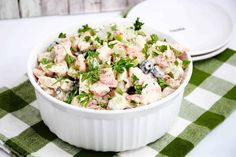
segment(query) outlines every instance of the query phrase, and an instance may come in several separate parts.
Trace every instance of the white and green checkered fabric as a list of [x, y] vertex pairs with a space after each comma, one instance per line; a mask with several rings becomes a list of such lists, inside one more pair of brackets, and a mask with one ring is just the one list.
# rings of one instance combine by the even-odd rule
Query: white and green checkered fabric
[[198, 144], [200, 140], [204, 138], [208, 133], [227, 118], [236, 107], [236, 51], [228, 49], [221, 54], [211, 59], [194, 63], [193, 75], [188, 85], [185, 90], [185, 95], [179, 116], [177, 121], [171, 130], [164, 136], [158, 140], [141, 149], [119, 153], [113, 152], [98, 152], [77, 148], [68, 144], [57, 138], [57, 136], [50, 132], [41, 119], [39, 111], [37, 108], [36, 100], [33, 88], [28, 80], [13, 88], [6, 87], [0, 88], [0, 146], [11, 153], [14, 156], [48, 156], [65, 157], [70, 156], [85, 157], [104, 157], [117, 156], [124, 157], [133, 156], [137, 157], [150, 156], [171, 156], [175, 157], [184, 156]]

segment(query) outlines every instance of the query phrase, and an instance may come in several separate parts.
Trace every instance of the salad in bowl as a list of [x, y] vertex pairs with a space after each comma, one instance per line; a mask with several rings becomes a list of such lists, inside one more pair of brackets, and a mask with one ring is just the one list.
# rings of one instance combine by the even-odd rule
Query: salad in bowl
[[113, 19], [105, 21], [95, 20], [61, 30], [44, 39], [36, 45], [28, 61], [28, 76], [30, 81], [35, 89], [37, 100], [38, 109], [43, 120], [50, 130], [63, 140], [78, 147], [100, 151], [124, 151], [139, 148], [162, 137], [170, 128], [177, 118], [183, 97], [184, 90], [190, 79], [192, 72], [192, 64], [191, 57], [187, 50], [178, 44], [173, 38], [146, 25], [138, 19], [131, 21], [124, 19]]
[[167, 39], [159, 38], [159, 35], [155, 33], [147, 33], [142, 30], [144, 23], [137, 18], [133, 24], [129, 25], [118, 25], [115, 23], [111, 23], [98, 27], [93, 27], [87, 24], [83, 25], [78, 29], [77, 33], [71, 34], [62, 32], [58, 35], [58, 39], [50, 44], [37, 56], [37, 65], [33, 70], [33, 74], [39, 86], [47, 93], [53, 97], [66, 103], [78, 107], [99, 110], [124, 110], [147, 105], [160, 100], [174, 92], [183, 82], [185, 75], [185, 70], [190, 62], [187, 57], [188, 50], [173, 42], [168, 42]]

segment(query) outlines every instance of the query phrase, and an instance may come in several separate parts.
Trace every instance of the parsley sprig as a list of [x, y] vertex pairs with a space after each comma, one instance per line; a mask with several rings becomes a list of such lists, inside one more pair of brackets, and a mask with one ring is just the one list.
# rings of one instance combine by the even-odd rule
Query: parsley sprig
[[67, 97], [65, 102], [69, 104], [71, 104], [71, 102], [76, 95], [78, 94], [79, 82], [80, 81], [74, 81], [74, 83], [72, 87], [72, 89], [69, 93]]
[[139, 21], [139, 17], [138, 17], [133, 25], [134, 27], [135, 32], [136, 31], [141, 29], [144, 24], [144, 23]]
[[142, 50], [143, 54], [144, 53], [146, 59], [149, 59], [147, 58], [151, 55], [148, 53], [148, 48], [149, 48], [148, 44], [145, 44], [143, 49]]
[[133, 83], [134, 83], [140, 79], [135, 75], [133, 74], [131, 77]]
[[190, 61], [188, 60], [183, 60], [183, 67], [185, 70], [190, 63]]
[[146, 85], [136, 85], [134, 86], [135, 90], [135, 93], [138, 94], [142, 94], [142, 90], [147, 87], [148, 84], [144, 84]]
[[66, 34], [62, 32], [58, 35], [58, 38], [66, 38]]
[[42, 58], [40, 61], [41, 65], [42, 64], [47, 66], [45, 66], [47, 69], [52, 67], [53, 63], [54, 62], [50, 61], [46, 58]]
[[163, 52], [165, 52], [167, 49], [167, 45], [160, 45], [162, 46], [158, 46], [156, 47], [158, 51]]
[[68, 54], [66, 54], [65, 59], [68, 65], [71, 65], [73, 62], [74, 64], [75, 58]]
[[87, 24], [86, 24], [82, 26], [83, 27], [78, 29], [78, 33], [83, 33], [89, 31], [89, 32], [93, 37], [96, 33], [96, 31]]
[[158, 78], [157, 77], [157, 81], [161, 88], [162, 89], [168, 86], [168, 85], [164, 79]]
[[81, 92], [78, 97], [77, 97], [79, 102], [83, 107], [87, 107], [87, 105], [92, 99], [93, 95], [90, 93]]
[[154, 44], [158, 41], [158, 37], [157, 34], [151, 34], [150, 37], [152, 39], [147, 42], [149, 44]]
[[123, 73], [125, 69], [128, 70], [130, 68], [135, 66], [135, 64], [133, 60], [129, 58], [121, 58], [120, 60], [112, 63], [112, 66], [113, 70], [114, 70], [119, 73]]

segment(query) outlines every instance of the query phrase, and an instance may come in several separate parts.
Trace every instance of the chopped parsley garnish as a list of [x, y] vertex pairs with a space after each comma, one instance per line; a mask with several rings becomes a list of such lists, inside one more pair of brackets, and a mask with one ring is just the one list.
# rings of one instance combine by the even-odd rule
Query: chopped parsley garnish
[[89, 36], [85, 36], [84, 38], [86, 42], [90, 41], [91, 37]]
[[54, 46], [52, 45], [51, 45], [47, 48], [47, 52], [51, 52], [53, 50]]
[[109, 41], [113, 40], [113, 36], [111, 32], [107, 32], [107, 40]]
[[145, 86], [140, 85], [136, 85], [134, 86], [135, 90], [135, 93], [138, 94], [142, 94], [142, 90], [147, 87], [147, 84], [143, 85]]
[[72, 89], [69, 93], [67, 97], [65, 102], [69, 104], [71, 104], [71, 102], [76, 95], [78, 94], [79, 82], [80, 81], [74, 81], [74, 83], [72, 87]]
[[96, 82], [99, 78], [99, 70], [98, 69], [94, 69], [96, 70], [92, 70], [87, 72], [82, 73], [82, 81], [88, 80], [89, 81], [92, 83]]
[[89, 51], [87, 52], [88, 56], [86, 57], [89, 57], [93, 58], [98, 57], [99, 53], [96, 51]]
[[148, 46], [149, 45], [145, 44], [143, 49], [142, 50], [143, 54], [144, 53], [146, 59], [149, 59], [147, 58], [151, 55], [148, 53]]
[[40, 61], [41, 64], [45, 64], [44, 65], [49, 63], [50, 61], [46, 58], [42, 58]]
[[75, 95], [75, 94], [71, 92], [72, 93], [69, 93], [65, 101], [66, 103], [71, 104], [72, 101]]
[[67, 79], [63, 76], [59, 76], [57, 79], [56, 77], [56, 81], [51, 85], [54, 85], [62, 80]]
[[154, 51], [153, 50], [152, 55], [153, 57], [157, 57], [159, 55], [158, 52]]
[[160, 78], [157, 78], [157, 81], [160, 86], [162, 89], [168, 86], [169, 85], [165, 82], [166, 81]]
[[53, 62], [48, 62], [50, 63], [46, 64], [46, 68], [48, 69], [52, 67], [54, 65]]
[[138, 17], [133, 25], [134, 26], [134, 30], [136, 30], [136, 31], [141, 29], [144, 24], [144, 23], [139, 21], [139, 17]]
[[58, 38], [66, 38], [66, 34], [61, 32], [58, 36]]
[[75, 58], [67, 54], [66, 53], [65, 59], [68, 65], [71, 65], [75, 60]]
[[128, 58], [121, 58], [120, 60], [112, 63], [112, 66], [113, 70], [114, 70], [119, 73], [123, 73], [125, 69], [128, 70], [130, 68], [135, 66], [134, 61], [132, 59]]
[[95, 41], [96, 41], [100, 44], [101, 44], [102, 46], [104, 41], [97, 36], [95, 39]]
[[112, 49], [114, 46], [115, 45], [118, 43], [111, 43], [113, 44], [108, 44], [108, 47]]
[[53, 62], [48, 60], [47, 58], [42, 58], [40, 61], [41, 64], [45, 65], [45, 66], [47, 69], [52, 67], [53, 66]]
[[115, 91], [121, 95], [123, 95], [123, 93], [122, 89], [117, 86]]
[[174, 63], [177, 67], [179, 64], [179, 63], [176, 59]]
[[151, 34], [150, 36], [151, 38], [152, 39], [147, 42], [149, 44], [155, 44], [158, 40], [158, 36], [156, 34]]
[[140, 79], [135, 75], [133, 74], [131, 77], [133, 83], [134, 83]]
[[136, 107], [138, 103], [139, 102], [135, 102], [137, 101], [131, 99], [130, 102], [130, 104]]
[[78, 29], [78, 33], [83, 33], [89, 31], [89, 32], [92, 36], [96, 34], [96, 31], [87, 24], [86, 24], [81, 27], [83, 28]]
[[83, 107], [87, 107], [87, 105], [92, 99], [93, 95], [90, 93], [81, 92], [78, 96], [79, 97], [77, 97], [79, 102]]
[[183, 67], [184, 69], [188, 67], [187, 66], [191, 63], [190, 62], [189, 60], [183, 60]]
[[74, 52], [77, 52], [77, 48], [75, 47], [71, 47], [70, 50]]
[[96, 58], [97, 57], [99, 53], [96, 51], [90, 51], [87, 53], [88, 55], [86, 59], [86, 62], [88, 66], [88, 68], [86, 72], [82, 72], [81, 75], [82, 73], [82, 81], [87, 80], [92, 83], [96, 82], [99, 78], [100, 71], [99, 70], [99, 64]]
[[181, 52], [176, 49], [175, 48], [170, 46], [170, 48], [174, 53], [177, 57], [181, 55]]
[[162, 46], [157, 46], [157, 49], [161, 52], [165, 52], [167, 49], [167, 45], [160, 45]]

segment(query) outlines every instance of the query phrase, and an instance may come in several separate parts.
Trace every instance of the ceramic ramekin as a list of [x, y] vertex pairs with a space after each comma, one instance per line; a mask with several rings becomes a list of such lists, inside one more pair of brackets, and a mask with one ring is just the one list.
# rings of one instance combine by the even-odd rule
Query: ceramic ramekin
[[[58, 34], [58, 31], [57, 34], [52, 34], [48, 39], [36, 44], [37, 45], [33, 51], [28, 61], [28, 77], [35, 89], [38, 105], [42, 119], [52, 132], [56, 134], [58, 137], [67, 142], [78, 147], [99, 151], [122, 151], [134, 149], [147, 145], [147, 144], [156, 140], [165, 134], [170, 128], [177, 118], [182, 101], [184, 89], [189, 81], [192, 71], [192, 61], [186, 70], [185, 77], [180, 87], [174, 92], [168, 96], [160, 100], [143, 107], [125, 110], [114, 110], [110, 111], [104, 110], [94, 110], [85, 108], [81, 108], [67, 104], [49, 95], [38, 85], [32, 72], [37, 63], [37, 54], [42, 53], [51, 42], [55, 41]], [[115, 19], [113, 20], [88, 23], [90, 25], [95, 27], [110, 23], [123, 24], [131, 26], [134, 23], [123, 19]], [[150, 33], [157, 33], [160, 38], [165, 38], [171, 42], [176, 42], [172, 38], [153, 29], [144, 25], [144, 31]], [[82, 25], [78, 25], [61, 31], [68, 33], [74, 33]], [[189, 53], [186, 59], [191, 60]]]

